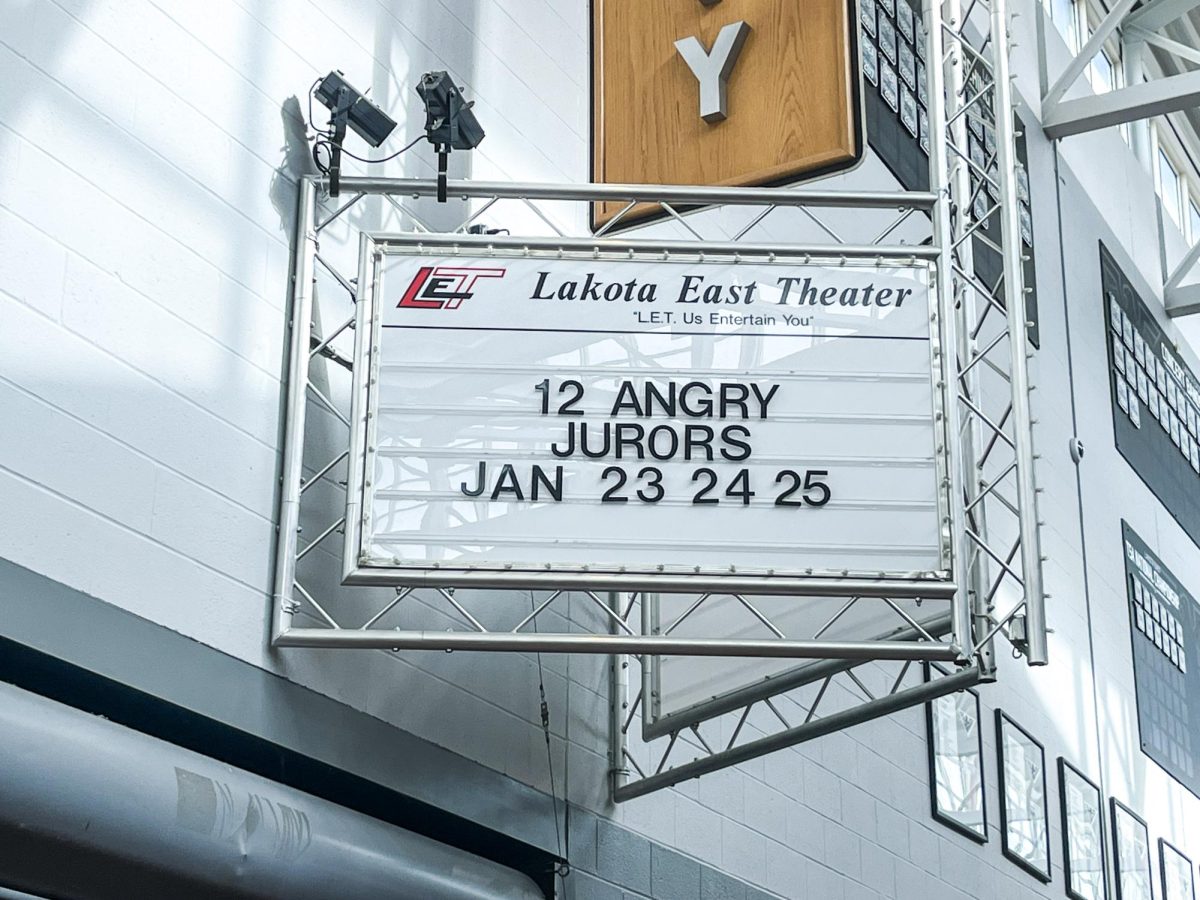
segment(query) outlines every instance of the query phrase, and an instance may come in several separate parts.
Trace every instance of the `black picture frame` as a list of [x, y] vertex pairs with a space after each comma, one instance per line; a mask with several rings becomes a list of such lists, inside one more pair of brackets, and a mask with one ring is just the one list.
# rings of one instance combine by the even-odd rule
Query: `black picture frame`
[[[1148, 828], [1146, 822], [1132, 810], [1114, 797], [1110, 797], [1110, 819], [1112, 834], [1113, 857], [1116, 894], [1117, 900], [1153, 900], [1153, 873]], [[1145, 890], [1135, 894], [1126, 890], [1125, 876], [1133, 874], [1134, 862], [1126, 851], [1127, 845], [1121, 838], [1121, 824], [1124, 820], [1140, 830], [1142, 844], [1144, 848], [1145, 865], [1139, 874], [1144, 876]]]
[[[927, 757], [931, 810], [932, 817], [940, 823], [979, 844], [987, 843], [987, 811], [984, 768], [983, 761], [982, 719], [979, 694], [969, 688], [965, 690], [934, 699], [925, 704], [927, 735]], [[979, 822], [976, 828], [954, 816], [954, 810], [944, 806], [939, 795], [939, 788], [943, 783], [938, 765], [940, 739], [934, 705], [946, 702], [960, 702], [965, 696], [973, 701], [975, 725], [975, 758], [978, 776]], [[930, 664], [925, 664], [925, 676], [927, 681], [931, 679], [932, 671]], [[940, 667], [936, 667], [937, 671], [945, 673]]]
[[[1103, 796], [1099, 786], [1060, 755], [1058, 759], [1059, 796], [1062, 821], [1063, 861], [1066, 895], [1073, 900], [1104, 900], [1108, 897], [1107, 884], [1107, 870]], [[1068, 786], [1069, 778], [1080, 782], [1079, 788], [1087, 790], [1094, 798], [1096, 815], [1094, 838], [1099, 855], [1099, 881], [1089, 893], [1076, 888], [1076, 876], [1082, 871], [1074, 850], [1079, 845], [1079, 841], [1073, 840], [1079, 823], [1072, 819], [1070, 797]]]
[[[1176, 847], [1163, 838], [1158, 838], [1160, 881], [1162, 892], [1162, 900], [1196, 900], [1195, 887], [1195, 871], [1191, 860]], [[1187, 890], [1183, 892], [1177, 892], [1171, 891], [1168, 881], [1168, 853], [1183, 861], [1182, 867], [1187, 873]]]
[[[1045, 884], [1052, 880], [1052, 871], [1049, 826], [1049, 815], [1044, 746], [1002, 710], [996, 709], [996, 731], [1000, 812], [1000, 826], [1003, 854], [1025, 871]], [[1031, 835], [1028, 840], [1031, 846], [1040, 846], [1044, 852], [1045, 868], [1040, 868], [1033, 858], [1023, 854], [1010, 835], [1010, 828], [1016, 821], [1010, 808], [1009, 789], [1016, 787], [1006, 773], [1005, 737], [1011, 728], [1037, 750], [1038, 771], [1033, 777], [1040, 785], [1041, 835]], [[1037, 796], [1030, 796], [1023, 805], [1033, 813], [1032, 804], [1037, 802]]]

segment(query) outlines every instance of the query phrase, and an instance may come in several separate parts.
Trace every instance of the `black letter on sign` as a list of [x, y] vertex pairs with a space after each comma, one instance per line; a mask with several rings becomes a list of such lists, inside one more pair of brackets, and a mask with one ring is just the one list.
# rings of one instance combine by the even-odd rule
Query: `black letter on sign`
[[563, 467], [559, 465], [555, 466], [555, 478], [552, 483], [540, 465], [533, 464], [532, 499], [534, 501], [539, 500], [540, 490], [543, 485], [553, 500], [562, 502]]
[[486, 468], [486, 461], [480, 461], [478, 465], [477, 484], [473, 489], [469, 489], [465, 480], [461, 485], [461, 491], [464, 495], [471, 496], [479, 496], [483, 491], [485, 482]]

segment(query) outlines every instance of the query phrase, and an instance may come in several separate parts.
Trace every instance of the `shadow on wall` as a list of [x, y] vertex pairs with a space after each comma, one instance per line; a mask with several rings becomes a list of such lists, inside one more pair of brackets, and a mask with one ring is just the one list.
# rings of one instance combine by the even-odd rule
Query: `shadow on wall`
[[283, 157], [270, 182], [269, 195], [272, 205], [280, 217], [280, 231], [286, 235], [287, 242], [293, 253], [295, 252], [295, 235], [296, 205], [299, 179], [304, 176], [318, 174], [311, 152], [311, 146], [308, 139], [305, 115], [297, 97], [291, 96], [281, 105], [280, 111], [283, 140], [281, 150]]

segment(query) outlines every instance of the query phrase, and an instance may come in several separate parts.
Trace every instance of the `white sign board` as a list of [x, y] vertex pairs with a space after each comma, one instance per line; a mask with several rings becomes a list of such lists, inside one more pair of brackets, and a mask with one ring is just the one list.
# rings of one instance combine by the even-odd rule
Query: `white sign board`
[[381, 238], [365, 243], [355, 383], [356, 439], [347, 523], [347, 582], [452, 585], [654, 587], [664, 590], [725, 588], [794, 594], [815, 581], [948, 582], [950, 563], [942, 523], [945, 505], [938, 434], [931, 268], [924, 262], [829, 263], [718, 261], [609, 254], [418, 252], [411, 243]]

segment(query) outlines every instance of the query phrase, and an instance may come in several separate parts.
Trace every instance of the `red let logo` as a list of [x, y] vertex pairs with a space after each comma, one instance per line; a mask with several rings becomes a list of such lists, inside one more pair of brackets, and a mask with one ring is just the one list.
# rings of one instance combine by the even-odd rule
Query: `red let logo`
[[507, 269], [499, 268], [455, 267], [440, 266], [434, 267], [425, 266], [420, 268], [399, 302], [398, 307], [433, 309], [457, 309], [463, 301], [471, 297], [476, 283], [480, 278], [502, 278]]

